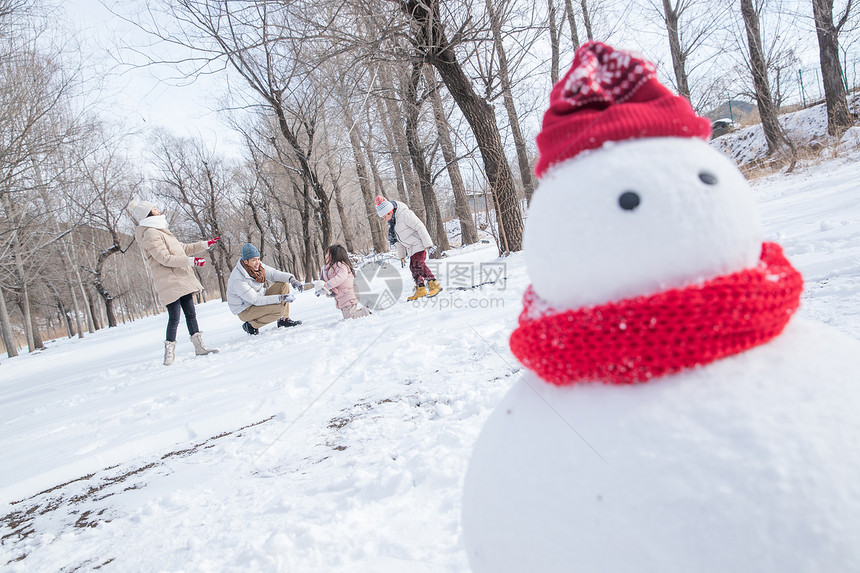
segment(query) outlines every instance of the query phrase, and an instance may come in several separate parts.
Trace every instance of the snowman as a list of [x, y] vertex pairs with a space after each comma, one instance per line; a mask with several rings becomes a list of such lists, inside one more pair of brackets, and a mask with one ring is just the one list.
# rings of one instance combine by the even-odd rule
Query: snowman
[[531, 283], [510, 345], [526, 370], [489, 418], [475, 446], [465, 479], [462, 522], [469, 562], [474, 572], [731, 572], [860, 571], [860, 342], [818, 324], [791, 317], [799, 305], [803, 280], [776, 244], [765, 242], [748, 183], [732, 163], [708, 145], [709, 123], [656, 79], [655, 66], [637, 55], [591, 41], [578, 49], [571, 69], [553, 89], [538, 141], [540, 182], [531, 204], [523, 243]]

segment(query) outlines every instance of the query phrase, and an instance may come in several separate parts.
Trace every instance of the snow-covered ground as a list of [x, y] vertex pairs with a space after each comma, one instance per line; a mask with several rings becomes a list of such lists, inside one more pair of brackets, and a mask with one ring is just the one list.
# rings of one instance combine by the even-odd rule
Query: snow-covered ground
[[[405, 286], [399, 302], [365, 319], [343, 322], [332, 301], [303, 292], [292, 306], [292, 316], [305, 324], [292, 329], [263, 328], [259, 337], [248, 337], [224, 304], [212, 301], [197, 308], [207, 344], [221, 352], [196, 358], [181, 324], [175, 364], [161, 366], [165, 314], [76, 339], [52, 340], [44, 352], [3, 360], [0, 369], [0, 569], [7, 571], [297, 571], [452, 572], [468, 570], [460, 529], [462, 485], [471, 448], [489, 414], [518, 377], [520, 368], [507, 346], [528, 280], [522, 253], [498, 260], [493, 244], [455, 249], [439, 268], [444, 290], [437, 298], [415, 304], [403, 302], [411, 287], [405, 270], [393, 266]], [[817, 165], [759, 179], [753, 185], [769, 240], [777, 240], [807, 281], [800, 316], [815, 319], [860, 339], [860, 153], [855, 151]], [[457, 290], [456, 286], [478, 283], [502, 269], [508, 280], [477, 289]]]

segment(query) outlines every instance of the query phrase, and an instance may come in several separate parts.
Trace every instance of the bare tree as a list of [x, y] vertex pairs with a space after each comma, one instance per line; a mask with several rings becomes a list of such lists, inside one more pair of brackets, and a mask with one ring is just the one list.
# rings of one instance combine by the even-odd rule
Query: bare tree
[[[568, 22], [569, 26], [572, 45], [574, 50], [578, 49], [580, 46], [580, 41], [571, 0], [565, 0], [565, 10], [564, 12]], [[591, 37], [589, 32], [589, 34], [589, 40]], [[557, 79], [552, 83], [554, 84]], [[583, 13], [586, 14], [585, 10]], [[585, 0], [583, 0], [584, 4]]]
[[331, 239], [330, 191], [323, 186], [316, 161], [313, 157], [317, 116], [326, 91], [314, 76], [320, 61], [328, 57], [329, 43], [314, 47], [315, 27], [311, 16], [318, 11], [315, 6], [301, 2], [282, 3], [259, 0], [228, 2], [217, 0], [180, 0], [164, 4], [164, 12], [180, 30], [177, 35], [168, 33], [158, 22], [138, 23], [146, 31], [170, 43], [181, 45], [198, 55], [197, 68], [186, 72], [192, 75], [199, 73], [212, 62], [223, 62], [241, 78], [275, 120], [276, 129], [307, 188], [310, 206], [318, 217], [325, 243]]
[[717, 68], [718, 58], [713, 57], [713, 52], [722, 51], [715, 36], [718, 30], [721, 34], [725, 26], [715, 26], [714, 22], [722, 22], [728, 9], [726, 4], [709, 0], [648, 0], [649, 13], [657, 18], [665, 32], [668, 43], [672, 73], [667, 75], [667, 79], [675, 88], [678, 94], [689, 100], [695, 109], [700, 109], [712, 103], [719, 85], [724, 83], [719, 74], [709, 73], [708, 68]]
[[594, 40], [594, 36], [592, 28], [590, 13], [587, 0], [581, 0], [581, 6], [584, 23], [588, 40]]
[[129, 197], [137, 194], [143, 178], [135, 173], [130, 160], [117, 146], [107, 133], [97, 130], [94, 136], [101, 140], [94, 142], [95, 151], [79, 158], [78, 164], [82, 173], [79, 192], [76, 196], [78, 207], [84, 215], [87, 225], [94, 231], [91, 247], [96, 255], [95, 264], [87, 269], [91, 275], [94, 288], [102, 299], [109, 327], [117, 326], [115, 307], [117, 284], [108, 286], [106, 278], [106, 266], [110, 257], [126, 252], [134, 239], [122, 237], [120, 230], [123, 212]]
[[349, 95], [344, 80], [349, 75], [345, 73], [340, 76], [339, 89], [341, 97], [343, 118], [355, 164], [355, 168], [359, 187], [361, 191], [365, 216], [371, 235], [373, 248], [379, 253], [383, 253], [389, 250], [387, 239], [383, 233], [382, 227], [376, 214], [374, 203], [374, 195], [371, 189], [371, 183], [358, 131], [360, 127], [356, 121]]
[[337, 152], [337, 147], [333, 142], [333, 137], [329, 131], [326, 123], [323, 128], [323, 134], [326, 141], [331, 150], [325, 154], [328, 171], [328, 175], [331, 180], [331, 186], [334, 190], [335, 203], [337, 208], [345, 245], [347, 251], [352, 253], [356, 252], [358, 245], [354, 235], [353, 227], [347, 209], [347, 205], [344, 199], [344, 192], [341, 185], [342, 171], [343, 173], [342, 163], [336, 164], [338, 161]]
[[459, 221], [461, 234], [461, 246], [478, 242], [478, 237], [458, 163], [458, 158], [449, 131], [450, 130], [440, 91], [436, 85], [436, 78], [432, 68], [425, 66], [425, 71], [431, 90], [430, 94], [439, 141], [452, 187], [455, 204], [455, 213]]
[[[550, 76], [552, 85], [557, 84], [559, 77], [559, 61], [560, 59], [559, 46], [561, 32], [557, 22], [556, 10], [554, 0], [548, 0], [548, 29], [550, 40], [551, 67]], [[493, 16], [493, 31], [496, 42], [499, 43], [499, 39], [496, 30], [497, 17]], [[487, 0], [488, 7], [492, 1]], [[573, 23], [572, 17], [569, 22]]]
[[691, 97], [686, 67], [686, 61], [689, 54], [689, 49], [683, 49], [681, 41], [680, 19], [690, 6], [690, 0], [676, 0], [674, 4], [669, 0], [662, 0], [663, 16], [667, 30], [676, 88], [679, 94], [690, 100]]
[[[57, 154], [61, 154], [76, 135], [77, 119], [70, 111], [69, 103], [78, 83], [78, 71], [64, 60], [62, 47], [54, 44], [50, 37], [43, 37], [44, 29], [24, 19], [29, 3], [12, 1], [1, 4], [5, 14], [0, 20], [0, 110], [0, 197], [0, 202], [4, 215], [0, 220], [0, 267], [6, 271], [0, 278], [6, 293], [13, 294], [22, 311], [22, 326], [30, 352], [38, 348], [38, 333], [31, 328], [36, 323], [32, 314], [31, 286], [46, 258], [38, 251], [56, 238], [51, 232], [50, 213], [42, 198], [45, 183], [34, 170], [40, 163]], [[0, 328], [7, 348], [14, 356], [16, 344], [13, 338], [9, 309], [5, 299], [0, 306]]]
[[429, 233], [438, 249], [436, 255], [450, 248], [441, 217], [437, 199], [432, 184], [432, 178], [419, 137], [419, 111], [424, 98], [418, 96], [418, 88], [422, 73], [423, 62], [419, 59], [413, 62], [409, 80], [405, 82], [404, 97], [404, 105], [406, 113], [406, 136], [413, 167], [418, 177], [425, 208], [425, 221]]
[[392, 162], [395, 167], [399, 193], [403, 201], [409, 204], [422, 221], [425, 220], [423, 201], [416, 201], [421, 196], [420, 185], [411, 164], [405, 132], [405, 127], [401, 127], [396, 119], [404, 117], [405, 113], [401, 107], [399, 96], [399, 91], [395, 88], [392, 73], [393, 65], [379, 65], [378, 69], [377, 82], [379, 87], [381, 104], [386, 108], [379, 112], [386, 134], [390, 133], [389, 144]]
[[[192, 234], [209, 239], [226, 234], [226, 226], [222, 221], [226, 211], [226, 206], [232, 190], [232, 168], [201, 140], [176, 137], [163, 130], [156, 130], [151, 138], [153, 163], [157, 170], [155, 194], [176, 206], [193, 227]], [[221, 300], [226, 303], [226, 289], [230, 266], [226, 242], [220, 241], [214, 245], [211, 258], [212, 267], [218, 282]]]
[[847, 1], [842, 15], [834, 22], [834, 0], [812, 0], [813, 14], [819, 47], [820, 63], [826, 103], [828, 126], [828, 133], [833, 136], [840, 137], [842, 133], [853, 125], [853, 119], [847, 104], [847, 95], [845, 86], [843, 82], [843, 71], [840, 63], [838, 34], [848, 21], [853, 6], [851, 0]]
[[[492, 34], [494, 39], [495, 49], [499, 65], [499, 77], [505, 109], [507, 114], [516, 150], [519, 169], [525, 195], [529, 203], [535, 188], [528, 153], [516, 109], [513, 93], [511, 74], [509, 70], [508, 61], [503, 39], [501, 22], [504, 18], [503, 12], [495, 8], [493, 0], [486, 0], [486, 7], [490, 17]], [[558, 72], [556, 68], [554, 77], [557, 78]], [[505, 5], [501, 3], [500, 8], [504, 9]], [[555, 13], [553, 8], [550, 13]], [[556, 84], [556, 78], [552, 83]]]
[[746, 32], [749, 57], [749, 68], [752, 76], [755, 93], [755, 97], [768, 147], [768, 155], [776, 153], [783, 143], [787, 143], [792, 151], [792, 158], [795, 156], [793, 144], [789, 141], [778, 120], [777, 108], [772, 98], [768, 74], [768, 68], [765, 58], [760, 29], [760, 12], [753, 6], [753, 0], [740, 0], [741, 10]]
[[486, 100], [477, 94], [454, 53], [454, 45], [447, 38], [440, 9], [441, 0], [406, 0], [398, 3], [398, 7], [412, 22], [415, 34], [412, 41], [425, 60], [437, 69], [442, 79], [470, 126], [480, 149], [489, 186], [492, 190], [500, 236], [499, 252], [506, 253], [521, 250], [523, 225], [522, 218], [510, 167], [507, 160], [493, 109]]

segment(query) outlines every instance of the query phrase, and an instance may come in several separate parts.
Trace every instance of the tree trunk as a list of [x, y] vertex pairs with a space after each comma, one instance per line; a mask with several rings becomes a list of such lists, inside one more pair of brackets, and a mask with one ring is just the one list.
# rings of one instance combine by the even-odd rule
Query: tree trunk
[[0, 289], [0, 332], [8, 357], [18, 357], [18, 350], [9, 316], [5, 298], [3, 295], [2, 289]]
[[584, 23], [586, 29], [587, 35], [588, 40], [590, 41], [594, 39], [590, 17], [588, 8], [587, 4], [587, 0], [581, 0], [581, 5]]
[[772, 155], [779, 149], [782, 138], [782, 131], [778, 119], [777, 111], [772, 98], [767, 72], [767, 67], [762, 47], [761, 37], [759, 25], [759, 16], [754, 9], [752, 0], [740, 0], [741, 12], [744, 20], [747, 37], [750, 60], [750, 69], [754, 83], [757, 105], [768, 147], [768, 155]]
[[117, 322], [114, 309], [114, 299], [103, 283], [102, 278], [104, 265], [109, 257], [116, 252], [120, 252], [119, 244], [115, 244], [110, 247], [99, 254], [94, 273], [94, 287], [103, 300], [108, 322], [108, 327], [117, 327]]
[[348, 102], [344, 102], [343, 106], [344, 116], [355, 163], [359, 184], [363, 197], [366, 217], [370, 228], [373, 247], [377, 253], [383, 253], [389, 250], [387, 240], [383, 233], [379, 218], [375, 210], [374, 196], [370, 188], [370, 184], [358, 136], [355, 132], [356, 126]]
[[301, 191], [295, 181], [293, 184], [293, 188], [300, 216], [302, 228], [303, 248], [302, 259], [305, 276], [312, 276], [313, 238], [310, 226], [310, 208], [309, 201], [305, 200], [308, 192], [308, 182], [302, 179], [302, 187]]
[[69, 289], [71, 294], [72, 300], [75, 324], [78, 338], [84, 338], [83, 329], [81, 322], [81, 310], [75, 290], [75, 286], [70, 277], [69, 282]]
[[58, 312], [58, 318], [60, 318], [65, 326], [67, 331], [67, 338], [73, 338], [75, 334], [75, 330], [72, 324], [71, 318], [68, 312], [65, 307], [61, 298], [57, 297], [56, 301]]
[[571, 0], [565, 0], [565, 14], [566, 14], [570, 30], [571, 38], [574, 50], [578, 49], [580, 47], [580, 43]]
[[[551, 54], [551, 85], [555, 85], [558, 81], [559, 77], [559, 45], [560, 35], [557, 24], [556, 17], [556, 12], [554, 0], [548, 0], [548, 24], [550, 40]], [[494, 15], [490, 12], [493, 22], [492, 24], [495, 37], [496, 19]], [[487, 0], [488, 8], [493, 0]], [[499, 44], [498, 38], [496, 41]]]
[[32, 329], [32, 322], [29, 293], [29, 289], [26, 283], [26, 279], [20, 255], [18, 251], [17, 240], [14, 238], [12, 246], [20, 292], [21, 301], [20, 299], [19, 307], [23, 315], [23, 325], [28, 347], [28, 352], [33, 353], [37, 348], [35, 341], [35, 334]]
[[[299, 255], [296, 251], [294, 246], [293, 241], [288, 238], [286, 242], [287, 243], [287, 247], [290, 253], [291, 259], [293, 262], [293, 268], [298, 267], [298, 261], [300, 260]], [[282, 220], [285, 225], [286, 221], [284, 220], [284, 216], [282, 213]]]
[[85, 294], [91, 317], [92, 317], [93, 323], [95, 330], [101, 329], [98, 313], [91, 293], [87, 291]]
[[[473, 244], [479, 240], [472, 216], [453, 144], [450, 137], [449, 128], [441, 96], [438, 89], [432, 88], [431, 99], [440, 145], [446, 164], [448, 173], [452, 186], [455, 203], [455, 213], [460, 223], [461, 235], [461, 245]], [[436, 82], [435, 73], [430, 66], [425, 69], [428, 83], [433, 86]]]
[[334, 185], [334, 192], [336, 205], [339, 215], [344, 237], [345, 246], [348, 252], [353, 253], [355, 252], [355, 241], [354, 241], [349, 219], [345, 211], [345, 207], [343, 201], [341, 188], [336, 182]]
[[445, 35], [436, 2], [432, 3], [433, 13], [428, 10], [432, 7], [421, 0], [405, 0], [398, 5], [419, 27], [419, 43], [426, 52], [429, 63], [435, 66], [462, 113], [470, 125], [480, 149], [488, 182], [493, 192], [500, 237], [499, 251], [504, 254], [522, 249], [523, 223], [512, 175], [506, 156], [492, 107], [475, 92], [468, 78], [457, 61]]
[[33, 347], [29, 352], [33, 352], [36, 350], [44, 350], [44, 345], [38, 327], [35, 320], [35, 316], [32, 309], [27, 307], [30, 303], [29, 296], [25, 299], [20, 297], [18, 301], [19, 309], [25, 317], [29, 317], [30, 330], [33, 340]]
[[384, 98], [388, 114], [384, 117], [390, 124], [396, 145], [393, 149], [395, 162], [399, 167], [405, 184], [403, 201], [409, 205], [422, 221], [426, 221], [423, 204], [417, 201], [421, 194], [419, 181], [413, 170], [406, 140], [405, 129], [395, 123], [396, 119], [402, 118], [404, 114], [395, 98], [396, 91], [390, 74], [386, 72], [380, 74], [380, 81], [389, 95]]
[[663, 0], [664, 14], [664, 19], [667, 29], [674, 74], [676, 79], [676, 85], [679, 95], [691, 100], [688, 84], [688, 80], [685, 68], [685, 56], [681, 48], [679, 31], [678, 27], [679, 23], [679, 16], [677, 12], [671, 5], [671, 0]]
[[[493, 0], [487, 0], [486, 5], [492, 22], [491, 26], [499, 62], [499, 75], [503, 96], [504, 105], [508, 116], [517, 154], [518, 165], [526, 199], [529, 204], [534, 190], [534, 186], [531, 167], [526, 144], [521, 130], [512, 92], [512, 85], [501, 30], [501, 24], [498, 14], [493, 7]], [[554, 84], [556, 83], [558, 75], [558, 57], [556, 53], [556, 68]]]
[[291, 148], [299, 166], [302, 176], [317, 200], [313, 205], [314, 210], [318, 213], [324, 241], [331, 241], [331, 227], [330, 204], [331, 198], [324, 189], [315, 171], [310, 164], [309, 157], [302, 148], [298, 139], [287, 123], [280, 92], [278, 92], [270, 103], [274, 108], [281, 133]]
[[365, 152], [371, 172], [373, 178], [374, 186], [377, 195], [387, 196], [384, 184], [382, 178], [381, 178], [370, 138], [370, 132], [372, 129], [373, 125], [368, 116], [367, 126], [368, 124], [368, 140], [360, 139], [362, 148]]
[[395, 140], [392, 127], [383, 103], [382, 98], [375, 98], [381, 125], [383, 131], [394, 168], [397, 193], [395, 199], [408, 204], [408, 195], [405, 186], [405, 176], [403, 172], [397, 146]]
[[[220, 298], [222, 302], [227, 302], [227, 279], [225, 278], [225, 267], [228, 269], [226, 274], [229, 274], [230, 268], [224, 264], [226, 257], [226, 252], [223, 243], [220, 244], [216, 243], [215, 247], [211, 254], [212, 266], [215, 273], [219, 289]], [[208, 163], [204, 161], [203, 164], [208, 186], [209, 195], [204, 207], [209, 211], [207, 219], [212, 222], [212, 238], [223, 234], [218, 223], [218, 213], [216, 207], [216, 199], [217, 195], [215, 182]], [[206, 232], [202, 225], [199, 225], [201, 234]]]
[[333, 154], [328, 154], [326, 160], [328, 169], [332, 176], [332, 183], [334, 199], [343, 233], [346, 250], [351, 253], [355, 252], [356, 243], [353, 232], [351, 223], [345, 209], [339, 177], [334, 176], [337, 172], [332, 162]]
[[406, 114], [406, 136], [413, 167], [419, 179], [421, 191], [424, 201], [427, 229], [438, 249], [435, 254], [439, 255], [450, 248], [433, 187], [430, 173], [418, 135], [419, 105], [417, 97], [417, 88], [421, 75], [422, 61], [413, 62], [410, 80], [406, 87], [405, 99], [404, 103]]
[[[74, 240], [69, 240], [67, 245], [69, 252], [70, 264], [74, 272], [76, 283], [81, 295], [82, 302], [87, 301], [88, 299], [87, 291], [82, 279]], [[88, 306], [84, 305], [84, 311], [87, 323], [87, 329], [90, 334], [94, 333], [96, 330], [95, 318], [92, 313], [92, 309]], [[142, 252], [139, 248], [141, 259], [148, 275], [149, 275], [149, 269]], [[154, 298], [155, 296], [154, 285], [150, 277], [150, 287]], [[83, 333], [79, 329], [79, 337], [83, 339]], [[157, 301], [157, 297], [153, 299]]]
[[839, 58], [838, 35], [838, 28], [833, 22], [833, 0], [813, 0], [813, 12], [819, 47], [821, 71], [826, 103], [828, 126], [828, 134], [838, 138], [849, 128], [854, 124], [847, 102], [847, 95], [843, 82], [841, 65]]
[[[3, 203], [5, 211], [11, 224], [11, 231], [8, 244], [8, 249], [12, 256], [13, 266], [12, 274], [17, 284], [15, 288], [19, 296], [19, 306], [23, 315], [23, 329], [28, 347], [28, 352], [32, 353], [36, 349], [33, 338], [31, 316], [30, 318], [29, 292], [24, 264], [21, 251], [22, 246], [18, 234], [19, 223], [24, 205], [18, 202], [13, 202], [11, 193], [3, 193], [0, 197]], [[21, 307], [20, 299], [24, 299]]]

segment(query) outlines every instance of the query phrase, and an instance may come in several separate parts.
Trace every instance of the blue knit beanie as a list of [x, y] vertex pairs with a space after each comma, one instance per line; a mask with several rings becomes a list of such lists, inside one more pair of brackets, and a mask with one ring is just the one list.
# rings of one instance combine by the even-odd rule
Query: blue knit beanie
[[245, 243], [242, 248], [241, 256], [241, 260], [246, 261], [252, 258], [256, 257], [260, 257], [259, 250], [253, 245], [249, 243]]

